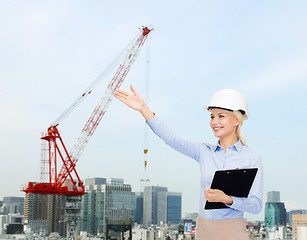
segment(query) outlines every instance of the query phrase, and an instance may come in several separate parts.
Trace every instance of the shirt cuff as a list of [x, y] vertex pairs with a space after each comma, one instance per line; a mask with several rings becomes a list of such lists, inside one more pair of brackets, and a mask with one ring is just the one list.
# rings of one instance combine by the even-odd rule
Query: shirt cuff
[[157, 120], [156, 114], [154, 113], [153, 112], [154, 116], [148, 121], [145, 122], [149, 125], [154, 124]]
[[225, 205], [231, 208], [235, 209], [239, 209], [241, 204], [240, 201], [240, 199], [238, 197], [230, 196], [232, 198], [233, 202], [231, 205], [225, 203]]

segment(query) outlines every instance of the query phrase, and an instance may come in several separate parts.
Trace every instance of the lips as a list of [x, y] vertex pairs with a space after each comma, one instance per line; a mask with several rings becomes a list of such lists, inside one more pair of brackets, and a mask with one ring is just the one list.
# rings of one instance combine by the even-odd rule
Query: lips
[[215, 126], [217, 127], [213, 127], [214, 132], [215, 131], [218, 131], [222, 129], [223, 127], [218, 126], [220, 127]]

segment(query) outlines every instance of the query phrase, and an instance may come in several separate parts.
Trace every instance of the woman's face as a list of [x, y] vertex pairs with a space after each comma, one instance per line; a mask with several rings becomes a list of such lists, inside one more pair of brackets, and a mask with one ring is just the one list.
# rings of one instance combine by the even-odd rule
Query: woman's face
[[237, 118], [230, 112], [226, 110], [215, 108], [213, 108], [211, 112], [211, 117], [210, 126], [213, 131], [214, 135], [219, 138], [232, 137], [236, 137], [236, 132], [235, 134], [236, 129], [239, 124], [239, 122]]

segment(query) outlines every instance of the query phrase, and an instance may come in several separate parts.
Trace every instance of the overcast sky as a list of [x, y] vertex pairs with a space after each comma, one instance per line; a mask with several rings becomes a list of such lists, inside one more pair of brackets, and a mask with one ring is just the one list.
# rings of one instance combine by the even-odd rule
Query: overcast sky
[[[30, 1], [0, 0], [0, 78], [1, 82], [0, 107], [1, 111], [0, 126], [0, 200], [5, 196], [25, 196], [20, 190], [21, 185], [40, 179], [40, 161], [41, 135], [53, 122], [82, 92], [127, 45], [138, 34], [141, 25], [151, 25], [154, 29], [136, 61], [121, 88], [128, 91], [130, 83], [144, 96], [146, 77], [146, 48], [150, 49], [149, 106], [163, 121], [180, 134], [193, 141], [217, 143], [209, 127], [209, 114], [201, 108], [209, 102], [213, 93], [224, 88], [235, 88], [242, 92], [248, 101], [251, 118], [245, 122], [242, 129], [246, 137], [248, 145], [262, 155], [265, 171], [264, 202], [268, 191], [281, 191], [281, 201], [285, 202], [287, 210], [307, 208], [306, 148], [307, 54], [307, 3], [303, 1], [274, 0], [270, 1], [200, 1], [100, 1]], [[183, 214], [198, 211], [199, 169], [196, 162], [172, 150], [146, 128], [141, 116], [114, 99], [96, 131], [79, 160], [77, 168], [80, 178], [95, 177], [109, 177], [122, 178], [137, 191], [141, 190], [140, 180], [144, 174], [143, 153], [145, 132], [147, 131], [149, 148], [147, 171], [151, 185], [167, 186], [169, 191], [182, 192], [183, 200]], [[105, 91], [105, 85], [112, 79], [111, 74], [99, 88], [58, 126], [67, 147], [71, 148], [98, 101]], [[264, 220], [263, 212], [255, 216], [246, 213], [248, 220]]]

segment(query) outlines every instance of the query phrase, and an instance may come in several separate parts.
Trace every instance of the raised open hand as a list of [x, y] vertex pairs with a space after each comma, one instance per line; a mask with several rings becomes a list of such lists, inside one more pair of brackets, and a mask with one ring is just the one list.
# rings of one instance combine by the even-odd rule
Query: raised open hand
[[115, 91], [114, 96], [129, 107], [135, 110], [140, 111], [146, 106], [143, 98], [134, 88], [131, 84], [130, 88], [133, 93], [133, 94], [125, 92], [125, 91], [118, 89]]
[[129, 107], [140, 112], [142, 114], [146, 121], [149, 121], [154, 115], [154, 114], [147, 106], [142, 96], [136, 91], [132, 85], [131, 84], [130, 88], [133, 94], [125, 92], [125, 91], [118, 89], [114, 92], [114, 96]]

